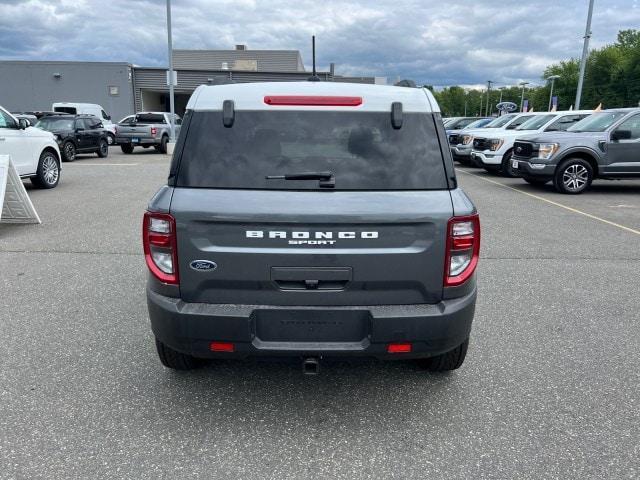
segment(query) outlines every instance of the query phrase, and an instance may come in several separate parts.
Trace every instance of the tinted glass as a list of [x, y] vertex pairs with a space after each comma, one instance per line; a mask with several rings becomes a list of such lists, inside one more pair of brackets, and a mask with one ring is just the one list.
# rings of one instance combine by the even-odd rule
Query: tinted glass
[[164, 115], [160, 114], [141, 114], [136, 116], [136, 123], [141, 124], [156, 124], [165, 123], [165, 119]]
[[629, 139], [624, 139], [628, 141], [631, 140], [636, 140], [640, 139], [640, 114], [631, 117], [626, 120], [619, 125], [616, 129], [616, 131], [629, 131], [631, 135]]
[[267, 180], [264, 176], [292, 174], [307, 172], [333, 172], [336, 184], [335, 190], [418, 190], [447, 188], [443, 159], [433, 117], [426, 114], [404, 113], [402, 129], [392, 129], [389, 112], [236, 111], [233, 128], [223, 127], [222, 112], [193, 112], [177, 174], [176, 185], [187, 187], [255, 189], [273, 189], [320, 190], [319, 180]]
[[485, 126], [494, 120], [490, 119], [480, 119], [471, 123], [465, 127], [467, 129], [480, 128]]
[[38, 121], [35, 126], [44, 130], [51, 131], [69, 131], [74, 129], [74, 118], [62, 118], [53, 116], [55, 117], [44, 117]]
[[74, 107], [55, 107], [54, 110], [56, 112], [60, 112], [72, 114], [76, 114], [77, 112], [76, 108]]
[[522, 116], [517, 118], [510, 123], [506, 128], [508, 130], [513, 130], [515, 129], [526, 122], [532, 118], [532, 116], [528, 115], [524, 116]]
[[556, 117], [556, 115], [539, 115], [537, 116], [529, 117], [529, 119], [520, 126], [515, 129], [517, 130], [536, 130], [542, 127], [547, 123]]
[[504, 115], [493, 120], [484, 127], [485, 128], [498, 128], [502, 127], [512, 120], [516, 115], [514, 114], [507, 114], [509, 115]]
[[453, 121], [446, 125], [449, 130], [460, 129], [461, 129], [465, 127], [471, 123], [475, 121], [475, 119], [473, 118], [462, 118]]
[[1, 109], [0, 110], [0, 128], [14, 128], [18, 127], [14, 119], [8, 114]]
[[547, 127], [546, 131], [565, 131], [570, 127], [574, 125], [579, 121], [588, 115], [566, 115], [559, 118], [548, 127]]
[[601, 132], [606, 130], [618, 120], [627, 114], [624, 112], [599, 112], [589, 116], [567, 129], [567, 131], [580, 132]]

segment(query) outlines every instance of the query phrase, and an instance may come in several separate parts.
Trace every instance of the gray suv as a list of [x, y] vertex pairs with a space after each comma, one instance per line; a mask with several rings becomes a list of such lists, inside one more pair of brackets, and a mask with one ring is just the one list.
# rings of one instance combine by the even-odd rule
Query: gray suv
[[578, 194], [587, 190], [594, 179], [617, 179], [640, 178], [640, 108], [607, 110], [595, 113], [572, 126], [566, 132], [546, 133], [537, 136], [518, 139], [514, 144], [514, 154], [512, 158], [512, 168], [530, 184], [543, 185], [551, 181], [558, 192], [569, 194]]
[[143, 222], [144, 252], [148, 268], [147, 297], [149, 314], [160, 360], [167, 368], [192, 369], [204, 359], [282, 356], [301, 358], [304, 373], [317, 373], [321, 358], [358, 356], [385, 359], [415, 359], [432, 372], [457, 369], [465, 358], [476, 301], [475, 271], [480, 247], [480, 221], [472, 201], [459, 189], [437, 103], [428, 89], [316, 82], [289, 82], [200, 86], [191, 97], [173, 157], [168, 181], [151, 200]]

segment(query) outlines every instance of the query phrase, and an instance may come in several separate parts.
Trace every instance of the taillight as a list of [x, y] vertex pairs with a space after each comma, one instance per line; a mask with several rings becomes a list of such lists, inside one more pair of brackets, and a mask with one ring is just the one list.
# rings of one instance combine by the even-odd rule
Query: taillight
[[356, 107], [363, 103], [362, 97], [340, 96], [321, 96], [313, 95], [309, 96], [305, 95], [268, 95], [263, 98], [265, 104], [276, 106], [333, 106]]
[[177, 285], [179, 281], [178, 277], [177, 244], [176, 236], [175, 219], [169, 214], [145, 212], [143, 223], [143, 244], [146, 263], [151, 273], [159, 280], [164, 283]]
[[480, 225], [479, 216], [477, 215], [454, 217], [448, 221], [447, 234], [446, 257], [445, 269], [444, 286], [447, 287], [460, 285], [467, 281], [473, 274], [478, 263], [480, 246]]
[[151, 135], [154, 136], [157, 134], [157, 128], [155, 127], [151, 127]]

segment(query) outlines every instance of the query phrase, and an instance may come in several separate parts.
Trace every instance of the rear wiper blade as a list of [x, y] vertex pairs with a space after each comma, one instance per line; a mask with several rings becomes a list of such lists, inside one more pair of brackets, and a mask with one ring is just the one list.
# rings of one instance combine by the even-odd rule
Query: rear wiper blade
[[305, 172], [292, 174], [278, 175], [267, 175], [265, 178], [268, 180], [320, 180], [320, 187], [331, 188], [335, 187], [335, 179], [333, 173], [328, 171], [323, 172]]

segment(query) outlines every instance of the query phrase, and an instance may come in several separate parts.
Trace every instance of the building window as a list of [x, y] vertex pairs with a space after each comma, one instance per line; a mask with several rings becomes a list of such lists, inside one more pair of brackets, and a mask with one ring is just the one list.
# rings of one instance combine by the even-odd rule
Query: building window
[[108, 87], [109, 95], [112, 96], [119, 96], [119, 86], [110, 86]]

